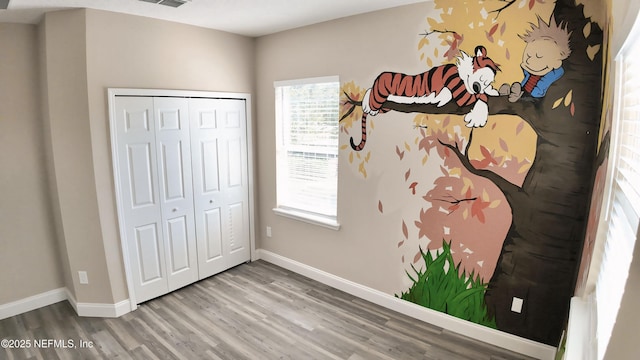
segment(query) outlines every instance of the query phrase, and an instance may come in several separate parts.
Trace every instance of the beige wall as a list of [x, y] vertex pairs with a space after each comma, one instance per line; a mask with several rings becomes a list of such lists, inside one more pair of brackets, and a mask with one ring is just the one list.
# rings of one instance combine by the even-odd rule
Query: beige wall
[[[77, 302], [112, 303], [128, 298], [121, 255], [112, 172], [106, 91], [111, 87], [157, 88], [253, 92], [253, 39], [201, 28], [145, 18], [91, 10], [74, 10], [51, 13], [46, 16], [48, 110], [51, 126], [52, 147], [64, 235], [69, 265]], [[77, 281], [77, 273], [80, 269], [89, 272], [89, 285], [80, 285]]]
[[608, 0], [611, 5], [613, 19], [612, 20], [611, 47], [611, 51], [614, 57], [622, 48], [627, 38], [633, 27], [640, 10], [640, 2], [632, 0]]
[[[254, 93], [254, 61], [255, 39], [192, 26], [145, 18], [92, 10], [67, 10], [48, 13], [39, 26], [1, 24], [0, 39], [5, 47], [0, 65], [0, 90], [3, 105], [0, 109], [2, 144], [2, 184], [6, 192], [0, 219], [1, 262], [6, 270], [0, 277], [0, 288], [16, 290], [0, 293], [0, 305], [57, 288], [67, 287], [77, 302], [113, 304], [128, 298], [120, 247], [112, 171], [106, 89], [113, 87], [181, 89]], [[78, 271], [88, 271], [89, 285], [79, 285]]]
[[[2, 262], [9, 270], [0, 275], [1, 288], [15, 288], [14, 292], [1, 292], [0, 305], [60, 287], [67, 287], [77, 302], [111, 304], [128, 298], [120, 247], [111, 164], [107, 102], [106, 92], [108, 87], [157, 88], [239, 92], [254, 93], [254, 40], [243, 36], [158, 20], [91, 10], [69, 10], [48, 13], [40, 26], [2, 24], [0, 36], [6, 49], [0, 69], [3, 102], [2, 113], [2, 184], [8, 193], [3, 201], [0, 234]], [[79, 285], [77, 271], [88, 271], [89, 285]]]
[[2, 194], [0, 209], [0, 263], [2, 267], [0, 275], [0, 305], [65, 286], [61, 272], [48, 192], [47, 169], [43, 131], [43, 123], [40, 110], [40, 87], [38, 55], [38, 28], [32, 25], [0, 24], [0, 43], [2, 47], [0, 59], [0, 153], [0, 187]]
[[51, 215], [53, 219], [58, 248], [59, 258], [62, 267], [61, 269], [65, 286], [71, 294], [75, 296], [75, 292], [69, 264], [68, 254], [64, 235], [64, 230], [62, 224], [62, 215], [60, 211], [60, 204], [57, 189], [53, 152], [53, 146], [51, 134], [51, 124], [48, 109], [48, 102], [49, 98], [46, 72], [47, 65], [46, 38], [46, 29], [45, 20], [38, 25], [39, 66], [40, 79], [41, 109], [43, 124], [43, 143], [46, 155], [46, 165], [49, 195], [51, 202]]
[[[48, 116], [58, 200], [65, 243], [72, 281], [70, 289], [78, 302], [97, 303], [112, 303], [113, 299], [106, 272], [106, 261], [100, 225], [92, 157], [87, 92], [85, 25], [84, 11], [80, 10], [49, 12], [45, 18], [45, 27], [47, 106], [45, 110]], [[89, 285], [79, 285], [78, 274], [80, 270], [88, 272]]]
[[[420, 63], [417, 48], [420, 33], [424, 32], [425, 16], [433, 5], [427, 2], [338, 20], [262, 37], [257, 40], [256, 70], [257, 80], [257, 148], [258, 220], [257, 247], [264, 249], [358, 283], [389, 293], [397, 292], [405, 277], [399, 257], [390, 259], [397, 250], [399, 223], [371, 212], [378, 205], [376, 195], [384, 190], [378, 174], [372, 174], [365, 182], [348, 162], [345, 151], [340, 152], [338, 190], [338, 221], [343, 225], [339, 232], [275, 215], [272, 210], [276, 205], [274, 81], [339, 74], [341, 83], [354, 80], [361, 86], [370, 86], [374, 75], [385, 70], [413, 73], [425, 72], [426, 66]], [[383, 141], [380, 134], [388, 134], [392, 139], [395, 126], [404, 131], [412, 128], [411, 115], [394, 114], [394, 120], [376, 121], [376, 139], [370, 138], [370, 142]], [[272, 226], [273, 237], [266, 238], [265, 226]], [[402, 211], [401, 207], [394, 209], [390, 207], [384, 212]], [[357, 124], [351, 131], [359, 139]], [[341, 145], [348, 141], [348, 137], [341, 136]], [[402, 138], [399, 134], [395, 142]]]

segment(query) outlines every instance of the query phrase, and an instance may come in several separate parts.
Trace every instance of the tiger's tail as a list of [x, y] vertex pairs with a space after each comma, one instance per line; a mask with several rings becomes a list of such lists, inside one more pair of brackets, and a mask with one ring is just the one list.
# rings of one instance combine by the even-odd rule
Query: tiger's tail
[[361, 117], [362, 135], [361, 140], [359, 144], [357, 146], [354, 142], [354, 140], [352, 136], [350, 139], [350, 144], [353, 150], [357, 151], [361, 151], [364, 147], [366, 143], [367, 134], [366, 129], [366, 123], [367, 113], [363, 112], [362, 119]]

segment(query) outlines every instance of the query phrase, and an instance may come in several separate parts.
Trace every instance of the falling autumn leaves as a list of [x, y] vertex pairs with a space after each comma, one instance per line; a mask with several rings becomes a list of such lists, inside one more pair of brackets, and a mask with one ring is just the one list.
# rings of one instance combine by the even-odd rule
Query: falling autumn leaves
[[[588, 45], [586, 51], [588, 56], [591, 61], [594, 61], [595, 57], [595, 56], [599, 51], [601, 47], [601, 44], [596, 44], [594, 45]], [[587, 39], [588, 39], [591, 32], [592, 26], [592, 22], [587, 22], [583, 29], [583, 34], [586, 40]]]
[[552, 109], [556, 109], [557, 108], [562, 104], [564, 104], [564, 107], [569, 107], [570, 112], [571, 116], [575, 116], [575, 105], [573, 101], [573, 95], [572, 97], [573, 91], [574, 90], [569, 90], [569, 92], [564, 96], [560, 98], [555, 101], [552, 107]]
[[[575, 104], [573, 101], [573, 90], [569, 90], [566, 95], [554, 101], [552, 108], [553, 109], [559, 108], [562, 104], [566, 108], [568, 108], [570, 113], [573, 118], [576, 111]], [[586, 51], [587, 55], [591, 61], [595, 61], [595, 57], [601, 49], [601, 44], [587, 45]], [[587, 22], [584, 27], [582, 31], [585, 39], [588, 39], [591, 34], [592, 30], [593, 22]]]
[[401, 151], [399, 147], [397, 145], [396, 148], [396, 153], [401, 161], [404, 157], [405, 151]]

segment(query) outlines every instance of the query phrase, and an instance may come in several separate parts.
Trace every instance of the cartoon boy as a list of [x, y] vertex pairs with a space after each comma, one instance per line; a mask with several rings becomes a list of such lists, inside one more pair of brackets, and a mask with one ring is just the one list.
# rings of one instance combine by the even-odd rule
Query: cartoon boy
[[551, 84], [559, 79], [565, 73], [561, 62], [570, 56], [571, 50], [569, 46], [570, 33], [560, 24], [556, 24], [554, 17], [552, 15], [549, 25], [538, 16], [538, 25], [531, 24], [532, 28], [524, 35], [519, 36], [527, 43], [524, 51], [521, 65], [524, 75], [523, 80], [519, 83], [513, 83], [509, 89], [508, 83], [501, 86], [500, 95], [509, 95], [509, 101], [514, 102], [524, 95], [536, 98], [544, 97]]

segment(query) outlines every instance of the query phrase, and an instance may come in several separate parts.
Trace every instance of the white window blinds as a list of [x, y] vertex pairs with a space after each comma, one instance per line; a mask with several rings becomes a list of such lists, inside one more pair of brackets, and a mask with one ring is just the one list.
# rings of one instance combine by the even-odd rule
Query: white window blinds
[[596, 282], [597, 326], [597, 337], [598, 359], [603, 359], [615, 322], [624, 291], [638, 231], [640, 208], [640, 42], [636, 40], [618, 61], [617, 96], [618, 100], [616, 114], [612, 129], [611, 166], [612, 166], [610, 195], [608, 199], [607, 224], [602, 261]]
[[337, 185], [339, 118], [339, 82], [337, 76], [289, 81], [275, 82], [276, 99], [277, 147], [277, 209], [282, 213], [294, 214], [300, 217], [335, 223], [337, 212]]

